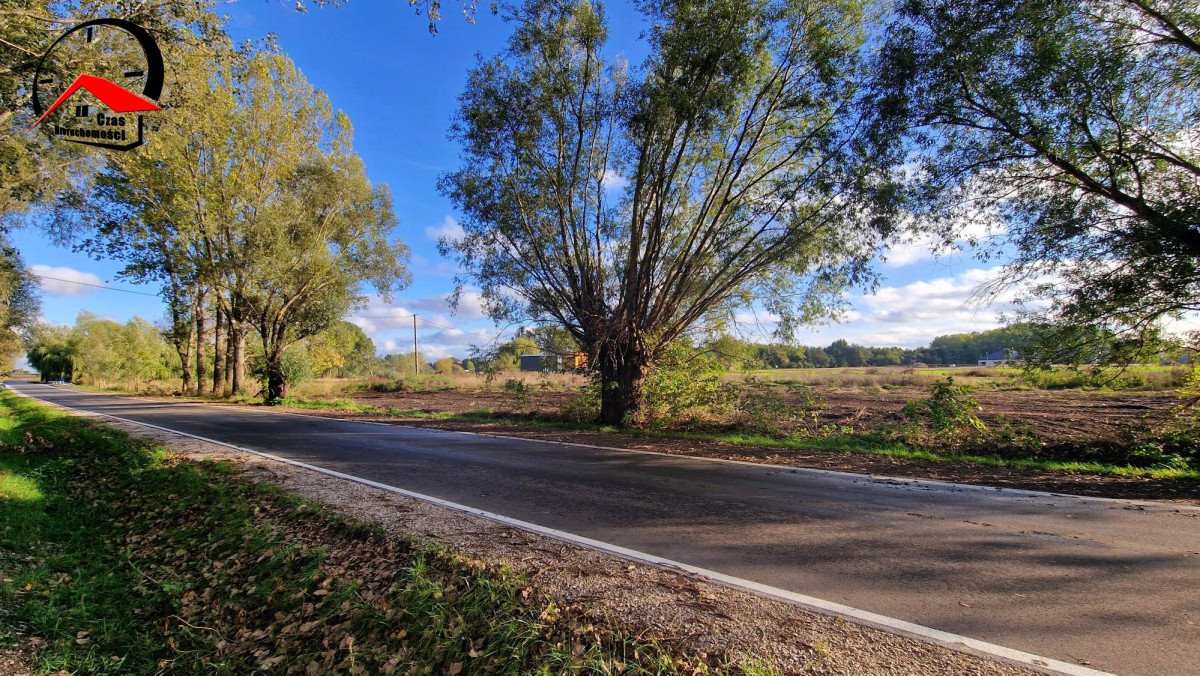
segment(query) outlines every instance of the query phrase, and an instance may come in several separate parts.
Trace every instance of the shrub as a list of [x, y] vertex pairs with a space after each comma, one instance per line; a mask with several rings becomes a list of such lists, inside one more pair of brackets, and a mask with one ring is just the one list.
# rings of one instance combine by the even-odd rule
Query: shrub
[[[723, 393], [724, 405], [729, 411], [732, 423], [763, 433], [774, 435], [784, 435], [781, 424], [808, 418], [815, 424], [817, 411], [822, 407], [814, 389], [801, 383], [791, 382], [784, 384], [782, 388], [790, 397], [780, 393], [780, 387], [755, 377], [749, 377], [739, 382], [730, 382], [725, 385]], [[799, 403], [792, 403], [798, 399]]]
[[947, 376], [945, 380], [935, 382], [931, 387], [931, 393], [928, 398], [908, 401], [902, 412], [909, 424], [900, 431], [904, 441], [917, 446], [940, 446], [959, 447], [977, 439], [989, 430], [978, 416], [979, 404], [971, 394], [972, 389], [969, 385], [956, 384], [952, 376]]
[[566, 400], [560, 409], [561, 416], [566, 420], [579, 423], [589, 423], [594, 422], [598, 419], [600, 408], [600, 386], [598, 380], [594, 380], [590, 383], [579, 389], [578, 393]]
[[904, 414], [910, 421], [927, 423], [935, 432], [941, 433], [964, 429], [985, 430], [986, 426], [977, 415], [979, 404], [970, 394], [972, 387], [965, 385], [956, 385], [952, 376], [947, 376], [945, 381], [938, 381], [931, 387], [931, 395], [928, 399], [908, 401], [904, 409]]
[[645, 402], [642, 420], [630, 421], [636, 423], [674, 423], [701, 418], [717, 413], [723, 402], [722, 378], [726, 370], [711, 353], [697, 350], [682, 344], [670, 344], [647, 377], [644, 392]]
[[502, 389], [507, 393], [511, 394], [515, 403], [519, 406], [523, 407], [528, 405], [530, 400], [530, 388], [523, 380], [515, 378], [510, 378], [505, 380]]

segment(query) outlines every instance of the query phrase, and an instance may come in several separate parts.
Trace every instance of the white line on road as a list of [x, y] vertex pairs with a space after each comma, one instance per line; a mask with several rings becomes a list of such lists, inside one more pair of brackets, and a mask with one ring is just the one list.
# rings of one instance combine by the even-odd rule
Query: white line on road
[[[516, 528], [656, 567], [685, 571], [723, 585], [779, 600], [819, 613], [840, 617], [893, 633], [936, 644], [958, 651], [998, 660], [1046, 673], [1080, 676], [1106, 676], [1106, 672], [1021, 651], [790, 591], [593, 539], [524, 521], [341, 472], [193, 434], [109, 414], [93, 412], [39, 399], [45, 403], [88, 416], [113, 419], [234, 449], [305, 469], [484, 518]], [[5, 388], [20, 396], [37, 399], [5, 384]]]

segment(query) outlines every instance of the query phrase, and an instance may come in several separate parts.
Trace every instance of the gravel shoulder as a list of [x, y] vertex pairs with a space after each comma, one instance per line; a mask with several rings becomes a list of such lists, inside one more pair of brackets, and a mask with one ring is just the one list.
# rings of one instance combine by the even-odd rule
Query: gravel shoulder
[[347, 515], [374, 523], [399, 536], [443, 543], [465, 556], [506, 563], [526, 576], [534, 588], [553, 597], [559, 605], [635, 630], [641, 637], [659, 640], [681, 653], [727, 655], [764, 663], [783, 673], [852, 674], [1028, 674], [1022, 669], [870, 628], [714, 584], [706, 580], [628, 561], [434, 505], [229, 448], [120, 421], [103, 421], [138, 437], [151, 438], [190, 459], [219, 459], [229, 461], [255, 480], [267, 481]]

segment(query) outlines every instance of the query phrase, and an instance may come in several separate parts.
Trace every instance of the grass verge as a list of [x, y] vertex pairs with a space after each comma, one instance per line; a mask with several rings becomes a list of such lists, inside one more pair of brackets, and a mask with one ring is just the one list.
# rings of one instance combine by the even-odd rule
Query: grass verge
[[1174, 467], [1143, 467], [1088, 461], [1076, 461], [949, 452], [935, 452], [919, 449], [875, 435], [840, 434], [823, 437], [777, 436], [744, 432], [691, 432], [672, 430], [627, 428], [546, 419], [535, 415], [525, 416], [497, 414], [488, 411], [455, 413], [375, 407], [347, 398], [309, 400], [294, 398], [282, 401], [283, 405], [301, 409], [334, 411], [448, 422], [485, 423], [537, 429], [625, 434], [659, 439], [724, 443], [746, 447], [808, 452], [843, 452], [927, 462], [972, 464], [981, 466], [1019, 470], [1172, 480], [1200, 481], [1200, 470]]
[[37, 670], [94, 673], [198, 672], [417, 673], [653, 673], [739, 671], [718, 657], [680, 658], [653, 641], [632, 639], [615, 624], [589, 617], [583, 608], [559, 608], [510, 570], [390, 536], [370, 526], [350, 521], [268, 485], [250, 482], [224, 463], [179, 461], [165, 450], [2, 391], [0, 403], [0, 640], [12, 644], [23, 635], [35, 649]]

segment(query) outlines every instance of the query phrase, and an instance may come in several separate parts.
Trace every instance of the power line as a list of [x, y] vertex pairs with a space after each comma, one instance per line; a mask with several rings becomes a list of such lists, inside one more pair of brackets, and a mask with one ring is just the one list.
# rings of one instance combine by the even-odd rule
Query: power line
[[85, 286], [107, 290], [159, 298], [159, 294], [150, 293], [98, 284], [95, 284], [55, 277], [34, 272], [29, 273], [35, 276], [44, 279]]
[[[445, 325], [423, 318], [419, 321], [423, 321], [429, 324], [443, 329], [452, 330], [456, 330], [465, 333], [480, 335], [486, 337], [494, 337], [486, 331], [478, 330], [468, 330], [457, 327]], [[503, 333], [499, 329], [497, 333]]]
[[[459, 331], [463, 333], [478, 335], [491, 339], [499, 335], [502, 331], [494, 335], [484, 330], [469, 330], [442, 324], [413, 314], [407, 315], [356, 315], [351, 318], [370, 319], [390, 319], [397, 320], [410, 318], [442, 329]], [[106, 290], [158, 298], [159, 294], [145, 292], [61, 278], [34, 272], [29, 273], [39, 278]]]
[[481, 330], [469, 330], [437, 323], [423, 317], [419, 317], [415, 314], [399, 315], [371, 315], [353, 314], [350, 318], [363, 319], [376, 319], [405, 320], [410, 319], [415, 317], [421, 322], [443, 329], [460, 331], [464, 333], [479, 335], [489, 338], [494, 336], [488, 332]]

